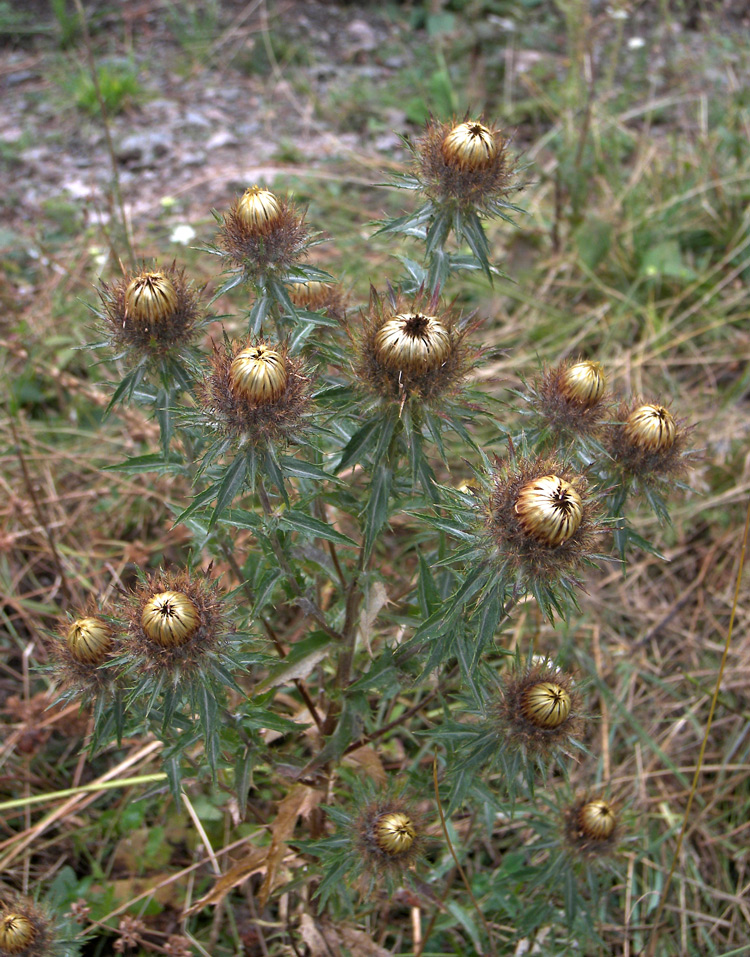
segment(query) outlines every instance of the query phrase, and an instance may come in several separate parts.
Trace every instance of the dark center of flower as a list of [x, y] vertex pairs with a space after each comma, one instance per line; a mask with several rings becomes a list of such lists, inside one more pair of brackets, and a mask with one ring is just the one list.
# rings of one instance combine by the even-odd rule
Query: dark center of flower
[[575, 507], [571, 499], [568, 489], [559, 486], [552, 494], [552, 498], [551, 507], [558, 510], [565, 515], [569, 514]]
[[477, 123], [472, 125], [469, 129], [469, 136], [476, 137], [482, 139], [484, 138], [485, 132], [484, 127], [480, 124]]
[[176, 612], [173, 606], [168, 601], [163, 604], [159, 610], [159, 612], [163, 618], [168, 618], [174, 616], [176, 616]]
[[412, 338], [426, 338], [426, 333], [430, 323], [429, 317], [419, 314], [413, 314], [403, 323], [403, 330], [404, 334]]

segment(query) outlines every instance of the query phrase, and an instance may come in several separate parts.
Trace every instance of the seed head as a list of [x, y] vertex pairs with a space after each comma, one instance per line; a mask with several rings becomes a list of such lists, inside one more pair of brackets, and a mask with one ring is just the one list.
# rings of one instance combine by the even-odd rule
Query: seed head
[[237, 215], [249, 229], [261, 234], [266, 234], [272, 231], [281, 216], [281, 206], [276, 196], [270, 191], [257, 186], [253, 186], [245, 191], [237, 204]]
[[166, 591], [154, 595], [145, 603], [141, 616], [141, 623], [143, 630], [149, 639], [164, 648], [173, 648], [188, 643], [200, 626], [200, 614], [194, 602], [184, 592]]
[[589, 839], [599, 841], [608, 839], [616, 828], [617, 820], [613, 806], [607, 801], [603, 799], [595, 799], [584, 804], [578, 815], [578, 821], [580, 829]]
[[374, 825], [375, 840], [382, 851], [392, 857], [399, 857], [408, 852], [416, 839], [416, 829], [411, 819], [405, 812], [399, 811], [383, 813]]
[[443, 140], [442, 149], [445, 162], [462, 170], [479, 170], [491, 165], [497, 154], [498, 149], [493, 132], [480, 122], [468, 121], [453, 127]]
[[97, 617], [84, 617], [76, 620], [71, 624], [67, 632], [66, 639], [67, 646], [73, 658], [78, 662], [84, 664], [101, 664], [114, 644], [113, 631], [108, 623]]
[[420, 374], [438, 368], [446, 358], [451, 348], [451, 338], [448, 331], [438, 318], [417, 313], [397, 314], [386, 321], [376, 334], [374, 343], [375, 353], [382, 365], [394, 371]]
[[0, 920], [0, 953], [19, 954], [28, 948], [34, 940], [35, 936], [34, 926], [30, 919], [22, 914], [12, 913], [5, 913]]
[[575, 403], [585, 408], [590, 408], [597, 404], [604, 394], [606, 387], [606, 380], [602, 365], [595, 361], [585, 360], [576, 363], [566, 368], [561, 377], [560, 390], [563, 396], [570, 402]]
[[555, 729], [568, 719], [571, 708], [571, 698], [567, 690], [560, 684], [550, 681], [541, 681], [526, 689], [522, 697], [522, 707], [524, 715], [531, 724], [543, 729]]
[[625, 425], [625, 437], [636, 447], [647, 452], [664, 452], [672, 448], [677, 436], [677, 425], [674, 418], [668, 409], [660, 405], [645, 404], [637, 407], [629, 415]]
[[127, 286], [125, 292], [125, 321], [134, 321], [141, 324], [158, 322], [174, 314], [178, 306], [177, 290], [171, 279], [161, 271], [145, 271], [136, 276]]
[[555, 475], [544, 475], [527, 483], [521, 488], [515, 503], [515, 510], [521, 526], [526, 533], [541, 544], [551, 548], [562, 544], [572, 537], [579, 527], [583, 518], [583, 505], [580, 495], [570, 483]]
[[288, 285], [288, 292], [293, 305], [301, 309], [318, 312], [322, 312], [333, 318], [343, 320], [346, 310], [346, 296], [342, 294], [338, 285], [333, 283], [311, 280], [305, 283], [301, 282], [293, 282]]
[[238, 353], [231, 363], [229, 375], [232, 389], [237, 393], [256, 405], [264, 405], [275, 402], [284, 392], [287, 382], [286, 364], [282, 354], [261, 343]]

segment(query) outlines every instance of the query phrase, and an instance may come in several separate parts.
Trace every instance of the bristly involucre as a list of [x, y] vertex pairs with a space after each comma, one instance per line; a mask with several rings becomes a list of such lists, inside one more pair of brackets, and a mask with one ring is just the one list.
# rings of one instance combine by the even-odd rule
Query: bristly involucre
[[416, 158], [414, 173], [428, 195], [434, 202], [464, 208], [481, 208], [491, 205], [493, 201], [504, 201], [511, 190], [515, 172], [509, 160], [506, 140], [501, 132], [479, 120], [444, 123], [432, 120], [414, 147]]
[[234, 438], [240, 443], [257, 445], [270, 441], [289, 441], [298, 431], [304, 416], [310, 407], [310, 379], [303, 373], [303, 360], [289, 355], [285, 344], [270, 345], [261, 339], [242, 343], [226, 340], [220, 345], [215, 345], [210, 359], [211, 371], [196, 387], [197, 400], [207, 427]]
[[424, 828], [418, 815], [407, 803], [399, 799], [385, 798], [369, 802], [360, 812], [353, 825], [356, 845], [362, 859], [362, 864], [367, 878], [382, 875], [396, 876], [411, 868], [424, 849]]
[[582, 797], [566, 808], [563, 815], [565, 838], [569, 851], [574, 855], [588, 860], [610, 854], [615, 847], [620, 836], [620, 821], [618, 811], [614, 803], [600, 795], [594, 798], [590, 797]]
[[601, 363], [591, 360], [580, 360], [574, 363], [565, 361], [553, 368], [546, 368], [538, 379], [533, 382], [527, 394], [527, 401], [538, 422], [540, 432], [549, 434], [554, 441], [562, 445], [600, 435], [603, 418], [610, 404], [606, 396], [606, 378]]
[[113, 347], [130, 351], [139, 356], [157, 359], [176, 353], [192, 343], [206, 315], [200, 300], [200, 290], [186, 278], [184, 271], [173, 263], [169, 266], [145, 268], [111, 283], [102, 283], [100, 294], [102, 309], [99, 314]]
[[602, 442], [611, 457], [611, 465], [622, 473], [623, 479], [632, 479], [645, 486], [653, 485], [660, 481], [679, 478], [687, 472], [690, 462], [690, 453], [686, 448], [690, 429], [685, 427], [683, 420], [677, 419], [669, 409], [659, 403], [645, 403], [640, 399], [636, 399], [631, 403], [622, 402], [616, 414], [616, 421], [608, 423]]
[[456, 394], [466, 379], [480, 352], [468, 344], [467, 335], [476, 325], [462, 323], [453, 311], [436, 298], [427, 301], [422, 295], [410, 300], [390, 293], [382, 297], [371, 287], [369, 311], [363, 315], [359, 335], [351, 335], [355, 353], [354, 373], [357, 382], [380, 400], [402, 403], [406, 398], [415, 397], [432, 404]]
[[0, 906], [0, 957], [52, 957], [56, 949], [56, 945], [53, 923], [49, 915], [32, 901], [18, 896], [4, 900]]

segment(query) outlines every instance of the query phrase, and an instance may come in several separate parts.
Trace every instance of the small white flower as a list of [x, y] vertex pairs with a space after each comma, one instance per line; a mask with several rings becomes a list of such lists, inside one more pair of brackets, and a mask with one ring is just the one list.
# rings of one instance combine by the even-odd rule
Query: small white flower
[[165, 196], [160, 199], [160, 204], [164, 209], [168, 209], [176, 205], [177, 201], [174, 197], [170, 196]]
[[632, 37], [628, 40], [627, 45], [629, 49], [634, 50], [640, 49], [645, 46], [645, 40], [641, 37]]
[[196, 235], [196, 232], [193, 227], [187, 224], [180, 224], [174, 228], [170, 236], [170, 242], [186, 245], [194, 239]]

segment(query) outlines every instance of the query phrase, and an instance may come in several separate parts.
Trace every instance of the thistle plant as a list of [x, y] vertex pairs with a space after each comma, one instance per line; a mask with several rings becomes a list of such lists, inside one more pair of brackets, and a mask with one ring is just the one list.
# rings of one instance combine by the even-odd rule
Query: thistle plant
[[[605, 356], [573, 356], [528, 378], [525, 390], [507, 395], [505, 419], [470, 379], [484, 358], [480, 331], [489, 317], [464, 314], [442, 291], [468, 271], [494, 278], [488, 224], [523, 215], [508, 199], [521, 185], [507, 136], [483, 117], [430, 123], [411, 149], [412, 167], [395, 185], [417, 194], [419, 208], [380, 224], [380, 232], [407, 238], [419, 251], [400, 258], [405, 271], [372, 285], [369, 300], [346, 309], [333, 277], [304, 261], [316, 237], [292, 198], [253, 184], [217, 217], [218, 232], [210, 248], [226, 269], [213, 300], [234, 290], [242, 296], [241, 336], [207, 344], [199, 336], [209, 317], [180, 268], [149, 266], [103, 287], [100, 320], [111, 346], [130, 367], [114, 390], [113, 401], [148, 401], [162, 428], [162, 452], [121, 463], [124, 471], [149, 467], [177, 476], [169, 516], [190, 538], [184, 566], [143, 569], [135, 588], [63, 625], [55, 642], [55, 665], [64, 695], [94, 702], [94, 745], [145, 731], [160, 739], [173, 796], [179, 801], [186, 774], [215, 781], [244, 810], [255, 788], [280, 797], [306, 787], [316, 795], [308, 833], [283, 837], [314, 876], [319, 912], [363, 914], [371, 893], [380, 901], [407, 879], [418, 891], [446, 874], [445, 844], [427, 861], [427, 821], [463, 813], [522, 823], [540, 836], [524, 878], [538, 925], [557, 922], [563, 896], [569, 933], [588, 933], [607, 916], [606, 878], [595, 894], [576, 861], [618, 852], [622, 815], [591, 772], [591, 795], [565, 804], [571, 767], [595, 768], [597, 757], [585, 674], [538, 649], [518, 622], [529, 612], [572, 629], [586, 602], [586, 579], [601, 563], [627, 559], [625, 544], [653, 547], [631, 528], [627, 505], [641, 492], [664, 519], [668, 510], [661, 493], [688, 465], [687, 429], [664, 404], [624, 397], [616, 410]], [[383, 764], [391, 734], [404, 730], [402, 775], [390, 775]], [[573, 863], [547, 900], [540, 889], [561, 854]], [[373, 779], [366, 788], [350, 768], [361, 750], [369, 754]], [[413, 733], [407, 721], [430, 704], [429, 719]]]

